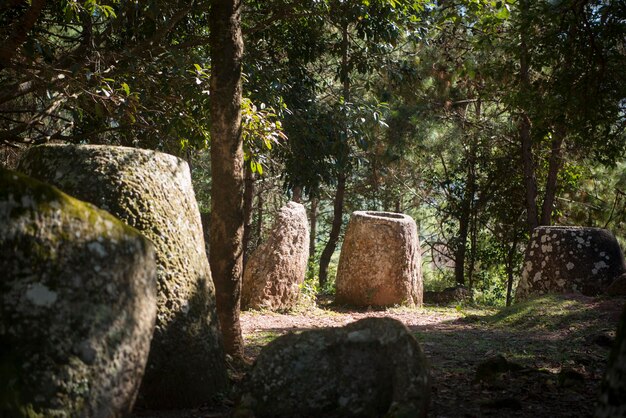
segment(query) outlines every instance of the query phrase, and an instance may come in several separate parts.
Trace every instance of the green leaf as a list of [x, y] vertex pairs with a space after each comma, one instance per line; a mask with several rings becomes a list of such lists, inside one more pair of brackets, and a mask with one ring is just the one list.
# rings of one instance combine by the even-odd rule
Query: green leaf
[[121, 86], [126, 95], [129, 96], [130, 94], [130, 89], [128, 84], [124, 82], [124, 83], [121, 84]]

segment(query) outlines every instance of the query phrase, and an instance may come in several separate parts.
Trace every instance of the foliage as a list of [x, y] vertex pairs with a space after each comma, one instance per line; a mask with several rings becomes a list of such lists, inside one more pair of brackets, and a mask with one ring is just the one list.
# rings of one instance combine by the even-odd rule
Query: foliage
[[[252, 197], [252, 249], [261, 239], [276, 210], [295, 189], [319, 199], [318, 245], [330, 236], [334, 195], [345, 185], [345, 212], [361, 209], [399, 211], [412, 215], [418, 223], [424, 255], [425, 286], [438, 289], [462, 282], [474, 289], [479, 302], [500, 305], [519, 277], [528, 232], [525, 219], [531, 207], [527, 198], [529, 182], [522, 159], [520, 124], [525, 117], [530, 121], [530, 166], [536, 189], [537, 210], [553, 189], [555, 197], [549, 210], [552, 223], [607, 227], [626, 245], [626, 185], [624, 155], [626, 143], [625, 12], [622, 3], [602, 0], [576, 1], [459, 0], [435, 2], [402, 0], [256, 0], [245, 2], [242, 22], [245, 40], [242, 128], [246, 164], [256, 189]], [[205, 0], [143, 0], [64, 0], [56, 2], [28, 1], [0, 5], [0, 142], [5, 165], [13, 162], [21, 147], [49, 141], [116, 144], [154, 148], [181, 155], [191, 163], [195, 190], [202, 210], [210, 208], [211, 166], [208, 152], [199, 150], [210, 146], [210, 113], [209, 2]], [[306, 292], [331, 292], [338, 251], [330, 262], [330, 282], [325, 289], [307, 285]], [[529, 80], [522, 80], [524, 57]], [[316, 278], [311, 267], [307, 284]], [[433, 254], [443, 258], [435, 267]]]

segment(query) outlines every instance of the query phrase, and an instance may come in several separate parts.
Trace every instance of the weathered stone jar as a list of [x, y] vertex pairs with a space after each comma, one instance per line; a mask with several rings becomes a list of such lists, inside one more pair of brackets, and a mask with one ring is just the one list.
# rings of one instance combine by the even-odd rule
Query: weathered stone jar
[[156, 267], [154, 246], [139, 232], [92, 205], [72, 198], [53, 187], [22, 175], [0, 169], [0, 417], [122, 417], [130, 413], [144, 372], [156, 317]]
[[215, 291], [205, 251], [199, 212], [187, 163], [172, 155], [141, 149], [107, 146], [45, 145], [29, 149], [20, 162], [19, 168], [32, 176], [54, 184], [67, 193], [106, 209], [129, 225], [136, 228], [155, 244], [157, 257], [158, 311], [154, 336], [138, 402], [150, 408], [193, 407], [207, 402], [225, 389], [226, 379], [224, 356], [215, 307]]
[[240, 409], [252, 410], [257, 418], [286, 418], [331, 417], [342, 418], [411, 417], [418, 418], [426, 416], [429, 405], [430, 393], [429, 373], [426, 359], [417, 341], [402, 323], [392, 318], [366, 318], [343, 327], [304, 331], [298, 334], [291, 333], [274, 340], [263, 349], [250, 373], [245, 388]]
[[616, 340], [610, 353], [606, 372], [602, 382], [599, 401], [594, 416], [596, 418], [605, 418], [626, 417], [626, 306], [622, 313], [618, 326]]
[[306, 211], [303, 205], [295, 202], [290, 202], [280, 209], [271, 232], [267, 240], [254, 251], [246, 265], [243, 279], [242, 300], [242, 305], [245, 309], [250, 308], [256, 309], [263, 308], [272, 310], [289, 309], [293, 307], [297, 301], [300, 291], [300, 284], [304, 281], [308, 259], [309, 231]]
[[605, 292], [614, 280], [626, 271], [626, 265], [623, 254], [617, 241], [611, 232], [604, 229], [597, 228], [562, 226], [543, 226], [535, 229], [527, 246], [522, 274], [515, 296], [516, 300], [523, 300], [533, 295], [549, 293], [564, 293], [575, 292], [591, 296]]
[[345, 236], [341, 252], [336, 280], [336, 302], [358, 306], [389, 306], [399, 304], [421, 306], [423, 301], [423, 286], [421, 272], [421, 260], [418, 235], [415, 222], [410, 216], [396, 213], [365, 211], [357, 211], [352, 214]]

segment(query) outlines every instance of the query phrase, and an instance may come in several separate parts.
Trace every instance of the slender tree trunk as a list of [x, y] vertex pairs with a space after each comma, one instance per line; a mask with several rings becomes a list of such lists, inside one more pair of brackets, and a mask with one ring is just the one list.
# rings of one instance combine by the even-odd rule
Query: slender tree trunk
[[465, 257], [467, 246], [467, 242], [469, 219], [469, 210], [466, 212], [464, 208], [460, 221], [459, 240], [455, 253], [455, 281], [457, 285], [465, 285], [465, 276], [464, 272], [465, 264]]
[[[535, 173], [535, 167], [532, 149], [531, 122], [526, 110], [527, 109], [523, 109], [520, 123], [519, 132], [521, 147], [521, 156], [523, 168], [524, 182], [526, 193], [527, 225], [529, 233], [538, 226], [539, 222], [537, 208], [537, 183]], [[528, 0], [520, 0], [521, 21], [520, 42], [520, 89], [523, 96], [527, 96], [530, 90], [530, 61], [528, 45], [529, 5]]]
[[291, 200], [297, 203], [301, 203], [302, 199], [302, 188], [298, 186], [294, 186], [292, 190], [292, 198]]
[[475, 181], [474, 176], [473, 157], [470, 155], [467, 174], [467, 184], [461, 207], [461, 211], [459, 219], [459, 235], [458, 244], [455, 253], [455, 278], [456, 284], [465, 285], [465, 261], [467, 250], [467, 242], [471, 218], [472, 201], [475, 193], [474, 187]]
[[[335, 195], [333, 207], [333, 217], [332, 226], [328, 241], [320, 257], [319, 281], [321, 289], [326, 285], [328, 278], [328, 268], [332, 256], [336, 248], [341, 230], [342, 223], [346, 181], [346, 170], [349, 146], [348, 142], [349, 138], [348, 134], [347, 115], [344, 115], [345, 120], [344, 139], [345, 143], [339, 145], [340, 150], [337, 156], [338, 164], [340, 166], [337, 181], [337, 189]], [[343, 93], [344, 103], [346, 107], [349, 105], [350, 97], [349, 58], [349, 47], [348, 24], [346, 20], [342, 27], [342, 52], [341, 77], [343, 84]]]
[[243, 200], [244, 188], [243, 156], [241, 122], [241, 99], [242, 95], [241, 76], [243, 45], [240, 22], [241, 0], [212, 0], [210, 16], [211, 76], [211, 172], [212, 178], [211, 201], [211, 229], [210, 240], [211, 244], [210, 261], [213, 279], [216, 287], [216, 298], [218, 315], [224, 341], [225, 351], [236, 359], [243, 359], [243, 341], [240, 323], [240, 302], [243, 266], [242, 261], [243, 248], [244, 210]]
[[264, 202], [263, 190], [259, 189], [257, 197], [257, 213], [256, 236], [256, 247], [262, 244], [263, 230]]
[[243, 261], [244, 271], [250, 254], [250, 243], [252, 231], [253, 207], [254, 194], [255, 190], [254, 183], [254, 174], [247, 163], [244, 168], [245, 172], [244, 203], [244, 222], [243, 245]]
[[336, 248], [342, 225], [343, 207], [345, 192], [345, 186], [346, 180], [345, 175], [341, 173], [338, 179], [337, 190], [335, 195], [333, 211], [333, 221], [329, 239], [321, 254], [320, 259], [319, 281], [322, 288], [326, 285], [328, 278], [328, 268], [332, 256]]
[[552, 219], [552, 215], [556, 193], [558, 176], [562, 163], [562, 148], [565, 136], [565, 130], [562, 126], [558, 126], [554, 134], [551, 143], [551, 149], [549, 161], [548, 174], [546, 181], [545, 195], [542, 207], [541, 221], [541, 225], [551, 225]]
[[506, 260], [507, 282], [506, 306], [510, 306], [512, 302], [512, 290], [514, 275], [514, 258], [517, 248], [518, 240], [517, 235], [513, 240], [509, 249]]
[[474, 272], [476, 260], [477, 239], [478, 231], [478, 225], [477, 214], [478, 210], [477, 206], [474, 202], [471, 209], [472, 218], [470, 230], [470, 247], [468, 269], [467, 268], [468, 274], [468, 288], [471, 292], [474, 282]]
[[[473, 199], [478, 189], [476, 175], [476, 159], [478, 143], [473, 144], [471, 155], [472, 165], [472, 199], [470, 203], [470, 246], [468, 267], [467, 272], [468, 272], [467, 279], [469, 292], [473, 289], [474, 279], [473, 275], [476, 261], [478, 226], [478, 214], [479, 206], [478, 202]], [[475, 116], [478, 123], [481, 121], [482, 102], [480, 96], [480, 90], [477, 90], [476, 94], [477, 98], [475, 105]]]
[[316, 248], [317, 219], [318, 211], [318, 203], [319, 201], [317, 197], [312, 197], [310, 203], [311, 203], [310, 216], [310, 231], [309, 254], [309, 258], [313, 258], [315, 256]]

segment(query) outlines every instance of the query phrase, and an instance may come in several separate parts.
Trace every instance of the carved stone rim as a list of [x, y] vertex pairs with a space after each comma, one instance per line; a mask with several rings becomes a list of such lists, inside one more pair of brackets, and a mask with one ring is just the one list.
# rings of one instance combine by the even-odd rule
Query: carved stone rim
[[389, 222], [393, 222], [404, 223], [408, 222], [410, 223], [415, 221], [409, 216], [401, 213], [378, 211], [354, 211], [351, 216], [355, 218], [360, 218], [374, 220], [380, 220]]

